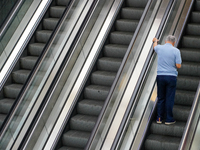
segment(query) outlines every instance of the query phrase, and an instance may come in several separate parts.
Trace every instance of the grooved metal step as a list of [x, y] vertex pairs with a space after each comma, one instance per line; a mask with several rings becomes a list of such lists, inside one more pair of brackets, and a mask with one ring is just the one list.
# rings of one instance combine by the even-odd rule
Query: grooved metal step
[[95, 71], [97, 72], [92, 73], [91, 78], [91, 83], [97, 85], [111, 86], [115, 78], [116, 74], [115, 72], [99, 71]]
[[73, 116], [70, 120], [70, 125], [72, 130], [76, 130], [83, 131], [91, 132], [94, 127], [95, 123], [96, 123], [97, 117], [95, 116], [91, 116], [78, 114], [78, 115]]
[[86, 132], [73, 130], [70, 130], [65, 133], [64, 134], [62, 137], [62, 142], [65, 143], [63, 144], [68, 146], [71, 147], [82, 148], [82, 149], [86, 146], [88, 139], [90, 135], [90, 132]]
[[106, 45], [105, 44], [103, 51], [104, 56], [107, 57], [119, 58], [123, 58], [128, 48], [128, 46], [126, 45], [110, 44]]
[[83, 100], [81, 100], [78, 104], [77, 109], [77, 113], [79, 114], [83, 114], [88, 115], [97, 116], [99, 115], [102, 108], [104, 104], [104, 101], [95, 100], [91, 100], [85, 99]]
[[178, 122], [172, 125], [165, 125], [163, 120], [163, 124], [157, 124], [154, 120], [153, 122], [150, 129], [151, 131], [151, 133], [159, 135], [171, 136], [176, 137], [182, 137], [182, 135], [184, 131], [185, 125], [187, 123], [183, 122]]
[[145, 150], [177, 150], [179, 146], [179, 144], [181, 140], [181, 138], [174, 137], [170, 136], [165, 136], [153, 134], [150, 134], [148, 137], [148, 138], [145, 143]]

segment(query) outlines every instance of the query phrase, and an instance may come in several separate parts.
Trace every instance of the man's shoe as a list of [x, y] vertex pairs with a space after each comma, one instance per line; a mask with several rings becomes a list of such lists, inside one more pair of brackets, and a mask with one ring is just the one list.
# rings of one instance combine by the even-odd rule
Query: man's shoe
[[175, 123], [177, 121], [173, 120], [175, 121], [165, 122], [166, 125], [170, 125]]
[[159, 124], [163, 123], [162, 122], [161, 118], [158, 118], [156, 122]]

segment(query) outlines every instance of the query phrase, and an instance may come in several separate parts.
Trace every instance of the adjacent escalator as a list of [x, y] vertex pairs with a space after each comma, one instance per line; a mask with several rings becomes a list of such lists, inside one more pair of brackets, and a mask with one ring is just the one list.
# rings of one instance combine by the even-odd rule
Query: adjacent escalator
[[196, 0], [195, 2], [188, 21], [186, 25], [184, 33], [178, 47], [180, 49], [182, 58], [182, 68], [178, 70], [179, 74], [177, 78], [177, 87], [174, 106], [173, 110], [174, 118], [176, 121], [176, 123], [172, 125], [158, 124], [156, 122], [156, 118], [154, 118], [150, 126], [149, 132], [147, 136], [142, 149], [149, 150], [177, 150], [179, 146], [185, 127], [190, 111], [198, 85], [200, 78], [200, 23], [199, 19], [200, 15], [200, 1]]
[[84, 149], [86, 145], [92, 131], [103, 106], [105, 100], [108, 95], [109, 91], [114, 80], [117, 72], [121, 64], [122, 60], [135, 31], [148, 0], [135, 1], [137, 0], [125, 0], [125, 1], [121, 9], [109, 35], [96, 63], [84, 88], [82, 92], [78, 102], [66, 127], [57, 147], [58, 150], [67, 149]]
[[34, 34], [31, 40], [17, 63], [5, 85], [1, 91], [0, 94], [1, 95], [0, 100], [0, 127], [10, 110], [15, 100], [18, 96], [20, 91], [25, 83], [39, 56], [42, 52], [45, 46], [45, 45], [49, 39], [51, 34], [55, 28], [63, 12], [67, 6], [69, 2], [69, 0], [54, 0], [52, 3], [45, 16], [42, 20], [38, 28]]

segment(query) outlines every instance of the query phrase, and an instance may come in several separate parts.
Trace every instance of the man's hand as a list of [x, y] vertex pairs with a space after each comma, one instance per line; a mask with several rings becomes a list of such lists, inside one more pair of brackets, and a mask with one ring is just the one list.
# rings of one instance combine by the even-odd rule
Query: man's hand
[[180, 69], [181, 68], [181, 64], [176, 64], [177, 69]]
[[158, 39], [154, 37], [152, 41], [154, 42], [152, 43], [159, 41]]
[[156, 42], [160, 41], [158, 39], [154, 37], [152, 41], [153, 41], [153, 48], [159, 44]]

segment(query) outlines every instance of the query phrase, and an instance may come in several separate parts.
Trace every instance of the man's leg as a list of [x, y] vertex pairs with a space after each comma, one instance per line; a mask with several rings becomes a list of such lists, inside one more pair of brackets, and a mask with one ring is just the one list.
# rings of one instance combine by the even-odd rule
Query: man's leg
[[166, 104], [165, 102], [166, 110], [166, 124], [168, 121], [169, 125], [170, 123], [174, 123], [175, 120], [173, 118], [173, 109], [175, 96], [176, 88], [176, 84], [177, 80], [175, 76], [169, 76], [168, 79], [168, 83], [166, 87]]
[[[164, 78], [166, 77], [162, 76], [159, 76], [158, 74], [157, 79], [157, 95], [158, 99], [157, 106], [157, 122], [160, 123], [162, 122], [163, 116], [164, 118], [165, 104], [165, 96], [166, 98], [165, 90], [166, 92], [165, 86], [165, 82]], [[161, 122], [159, 122], [160, 120]]]

